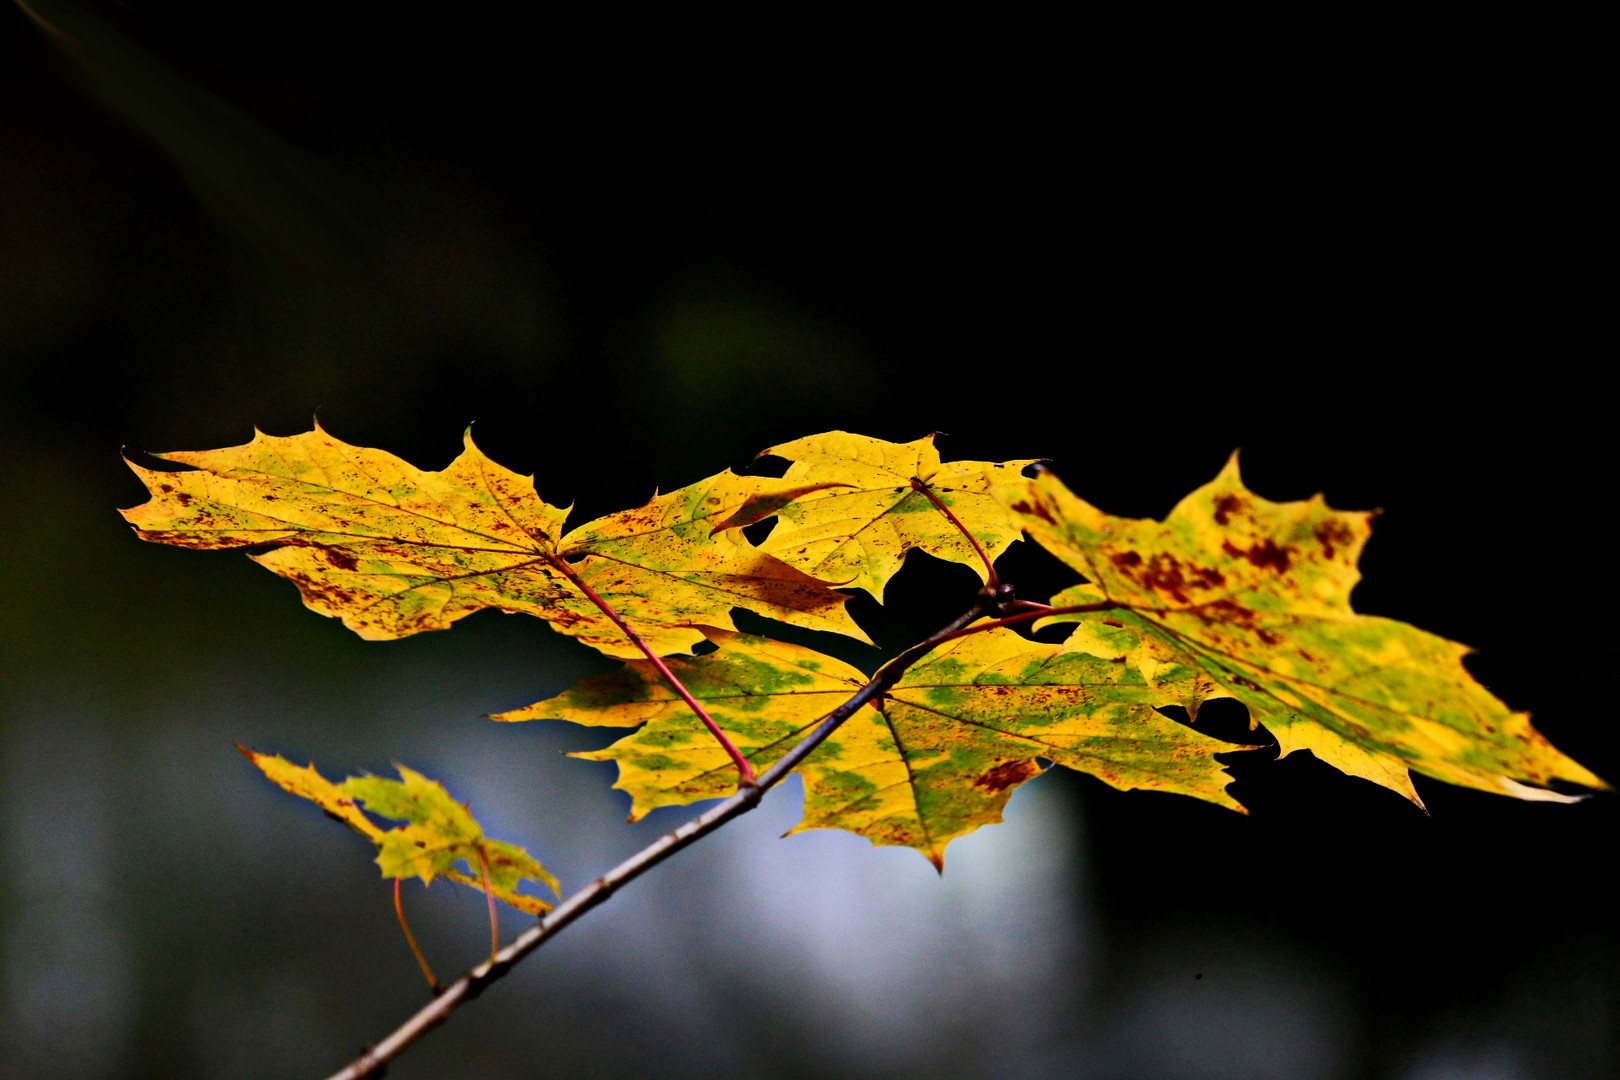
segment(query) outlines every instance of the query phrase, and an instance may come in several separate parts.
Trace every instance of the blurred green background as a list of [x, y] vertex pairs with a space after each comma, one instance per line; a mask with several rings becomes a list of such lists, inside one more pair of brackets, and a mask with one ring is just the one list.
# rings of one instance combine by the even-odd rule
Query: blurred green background
[[[292, 587], [233, 553], [191, 553], [137, 542], [114, 511], [144, 498], [119, 454], [222, 446], [310, 425], [438, 469], [473, 421], [481, 448], [584, 520], [749, 459], [763, 446], [835, 427], [902, 441], [939, 429], [947, 458], [1046, 457], [1076, 491], [1112, 513], [1159, 517], [1241, 445], [1247, 483], [1265, 497], [1382, 508], [1356, 604], [1475, 645], [1475, 673], [1597, 773], [1619, 779], [1612, 542], [1600, 516], [1613, 462], [1593, 252], [1598, 173], [1581, 110], [1583, 69], [1489, 62], [1445, 28], [1406, 27], [1397, 46], [1265, 55], [1209, 50], [1198, 26], [1146, 36], [1099, 23], [1080, 39], [1032, 26], [885, 29], [833, 19], [723, 26], [685, 12], [633, 27], [526, 7], [409, 15], [367, 8], [42, 1], [0, 10], [0, 441], [0, 1078], [325, 1076], [426, 1000], [364, 843], [258, 779], [231, 742], [318, 762], [330, 776], [404, 762], [444, 781], [496, 835], [525, 845], [575, 889], [684, 816], [670, 811], [629, 827], [608, 767], [561, 756], [609, 739], [554, 723], [497, 727], [480, 716], [540, 699], [607, 664], [534, 621], [478, 614], [446, 633], [375, 645], [303, 610]], [[1319, 1078], [1430, 1080], [1603, 1077], [1620, 1070], [1620, 915], [1601, 880], [1620, 820], [1609, 796], [1571, 807], [1527, 804], [1417, 780], [1433, 816], [1299, 754], [1277, 764], [1261, 750], [1232, 764], [1249, 815], [1051, 774], [1016, 795], [1007, 822], [953, 844], [942, 879], [918, 856], [835, 833], [776, 838], [797, 820], [798, 785], [625, 891], [397, 1062], [391, 1076]], [[956, 614], [975, 587], [970, 572], [920, 559], [859, 616], [888, 655]], [[441, 976], [479, 958], [482, 899], [444, 886], [405, 898]], [[1067, 583], [1053, 561], [1019, 546], [1005, 563], [1027, 598]], [[1210, 708], [1210, 725], [1237, 734], [1242, 712]]]

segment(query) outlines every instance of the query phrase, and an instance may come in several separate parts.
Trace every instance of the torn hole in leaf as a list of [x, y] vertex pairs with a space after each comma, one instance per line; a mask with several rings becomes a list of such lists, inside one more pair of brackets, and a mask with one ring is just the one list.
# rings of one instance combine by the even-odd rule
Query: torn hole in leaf
[[771, 517], [745, 526], [742, 530], [744, 537], [752, 544], [757, 546], [763, 542], [766, 537], [775, 526], [775, 518]]

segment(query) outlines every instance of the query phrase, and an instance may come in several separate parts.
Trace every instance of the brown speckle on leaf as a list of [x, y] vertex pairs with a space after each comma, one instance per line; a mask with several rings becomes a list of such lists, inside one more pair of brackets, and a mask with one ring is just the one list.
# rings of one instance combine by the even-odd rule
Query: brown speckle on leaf
[[1319, 524], [1314, 530], [1314, 535], [1323, 548], [1324, 557], [1330, 560], [1334, 558], [1336, 551], [1339, 547], [1346, 547], [1353, 543], [1355, 537], [1349, 528], [1337, 521], [1330, 521]]
[[1180, 604], [1190, 604], [1187, 589], [1210, 588], [1206, 575], [1195, 574], [1196, 579], [1189, 579], [1180, 561], [1170, 554], [1162, 552], [1154, 555], [1140, 578], [1142, 584]]
[[1056, 524], [1055, 520], [1050, 512], [1045, 507], [1023, 500], [1011, 504], [1011, 509], [1015, 512], [1037, 517], [1051, 524]]
[[973, 786], [992, 792], [998, 792], [1015, 785], [1037, 774], [1040, 770], [1032, 759], [1003, 762], [986, 771], [973, 780]]
[[1240, 497], [1235, 494], [1228, 493], [1216, 498], [1214, 505], [1214, 520], [1216, 524], [1224, 526], [1228, 524], [1232, 514], [1242, 508], [1243, 503]]
[[1223, 550], [1233, 558], [1244, 558], [1257, 568], [1268, 569], [1281, 573], [1287, 571], [1290, 561], [1289, 550], [1276, 544], [1271, 538], [1267, 537], [1257, 542], [1247, 549], [1240, 549], [1228, 541], [1223, 541]]
[[366, 594], [350, 589], [334, 585], [329, 582], [315, 582], [311, 580], [292, 577], [293, 581], [307, 598], [323, 601], [338, 613], [347, 608], [361, 607], [369, 598]]

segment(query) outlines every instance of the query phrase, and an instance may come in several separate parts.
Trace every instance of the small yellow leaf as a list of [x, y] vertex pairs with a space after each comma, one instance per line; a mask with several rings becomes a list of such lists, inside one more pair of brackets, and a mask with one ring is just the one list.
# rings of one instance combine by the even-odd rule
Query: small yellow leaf
[[[274, 782], [293, 794], [313, 801], [331, 815], [371, 840], [379, 850], [377, 861], [384, 877], [418, 877], [426, 884], [439, 877], [482, 890], [480, 862], [487, 867], [490, 890], [496, 898], [526, 913], [540, 915], [552, 908], [546, 901], [516, 891], [523, 880], [537, 880], [558, 894], [558, 881], [520, 847], [488, 839], [464, 806], [454, 801], [440, 784], [400, 765], [400, 781], [370, 776], [352, 777], [340, 784], [330, 783], [311, 766], [300, 768], [280, 757], [258, 753], [239, 746], [240, 751]], [[406, 824], [384, 831], [358, 809], [362, 802], [371, 813]], [[458, 861], [468, 868], [464, 872], [453, 868]]]

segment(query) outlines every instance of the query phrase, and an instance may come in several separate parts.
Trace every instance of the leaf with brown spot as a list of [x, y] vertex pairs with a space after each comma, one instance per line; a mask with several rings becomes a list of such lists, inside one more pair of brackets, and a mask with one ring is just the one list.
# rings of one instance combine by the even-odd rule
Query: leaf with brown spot
[[1004, 485], [996, 493], [1030, 535], [1090, 581], [1053, 598], [1058, 607], [1114, 602], [1117, 610], [1060, 615], [1043, 621], [1079, 623], [1070, 645], [1098, 656], [1127, 658], [1150, 682], [1163, 664], [1198, 670], [1209, 688], [1201, 697], [1229, 696], [1240, 700], [1277, 737], [1282, 755], [1304, 748], [1344, 771], [1389, 787], [1421, 805], [1408, 770], [1461, 785], [1521, 798], [1566, 801], [1573, 797], [1548, 789], [1557, 780], [1603, 789], [1603, 781], [1552, 746], [1530, 726], [1527, 714], [1514, 712], [1477, 682], [1461, 663], [1468, 648], [1395, 620], [1360, 614], [1349, 605], [1360, 553], [1370, 532], [1372, 513], [1332, 511], [1319, 495], [1302, 502], [1271, 503], [1243, 487], [1235, 454], [1215, 480], [1184, 498], [1163, 521], [1121, 518], [1103, 513], [1080, 499], [1049, 473]]
[[[735, 629], [729, 613], [735, 606], [796, 626], [846, 635], [870, 644], [870, 640], [846, 611], [847, 596], [752, 545], [738, 528], [718, 527], [716, 521], [745, 502], [760, 499], [760, 492], [787, 489], [800, 492], [804, 486], [790, 481], [740, 476], [727, 472], [653, 499], [644, 506], [599, 518], [563, 536], [559, 546], [578, 574], [634, 626], [659, 628], [658, 653], [687, 652], [703, 638], [701, 626]], [[589, 642], [610, 655], [631, 656], [618, 639]]]
[[567, 512], [540, 500], [531, 479], [491, 462], [466, 435], [463, 452], [442, 472], [426, 472], [382, 451], [348, 445], [318, 428], [298, 436], [276, 437], [257, 433], [249, 444], [218, 450], [157, 455], [193, 469], [162, 473], [130, 464], [154, 497], [123, 514], [143, 539], [195, 548], [270, 547], [254, 560], [297, 584], [308, 608], [333, 617], [367, 639], [389, 639], [442, 628], [484, 607], [532, 615], [612, 656], [640, 654], [572, 578], [576, 575], [602, 596], [658, 653], [682, 652], [703, 639], [698, 625], [729, 626], [734, 606], [809, 628], [865, 637], [843, 608], [848, 598], [752, 546], [739, 532], [714, 529], [717, 521], [745, 505], [802, 491], [804, 485], [724, 473], [562, 535]]
[[[913, 846], [939, 865], [950, 840], [998, 820], [1011, 791], [1040, 772], [1038, 758], [1096, 775], [1116, 787], [1179, 792], [1241, 810], [1224, 788], [1230, 780], [1212, 754], [1241, 747], [1211, 739], [1154, 711], [1162, 693], [1196, 694], [1197, 672], [1163, 668], [1152, 686], [1133, 668], [994, 628], [949, 642], [907, 671], [880, 703], [860, 709], [798, 768], [805, 785], [805, 817], [795, 831], [838, 827], [867, 837], [877, 844]], [[632, 794], [633, 819], [657, 807], [728, 795], [735, 787], [735, 772], [727, 756], [646, 661], [632, 661], [614, 674], [583, 679], [559, 697], [495, 717], [501, 720], [562, 719], [588, 725], [640, 727], [606, 749], [575, 755], [619, 764], [617, 787]], [[731, 736], [757, 770], [768, 768], [867, 680], [859, 670], [807, 649], [748, 635], [711, 631], [715, 653], [670, 661], [679, 678]]]

